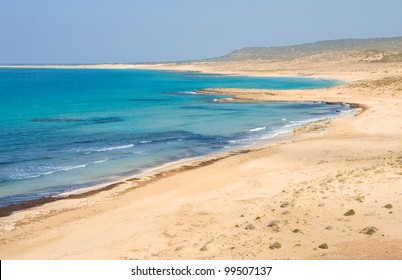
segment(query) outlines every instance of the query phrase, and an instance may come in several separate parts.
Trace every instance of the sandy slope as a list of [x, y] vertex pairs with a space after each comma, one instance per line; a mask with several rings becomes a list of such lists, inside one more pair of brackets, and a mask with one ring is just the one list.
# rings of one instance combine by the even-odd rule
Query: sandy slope
[[[250, 100], [314, 100], [359, 103], [367, 107], [358, 114], [308, 125], [294, 132], [293, 136], [251, 151], [207, 162], [187, 164], [183, 167], [177, 166], [141, 179], [122, 182], [112, 190], [81, 198], [58, 201], [16, 213], [0, 219], [0, 259], [402, 259], [402, 63], [374, 63], [360, 62], [352, 55], [342, 60], [338, 57], [305, 59], [288, 62], [257, 61], [184, 65], [160, 65], [156, 67], [182, 70], [272, 75], [328, 76], [348, 80], [349, 84], [328, 89], [281, 91], [222, 89], [218, 91]], [[369, 234], [361, 233], [367, 227], [375, 227]], [[355, 214], [350, 216], [343, 215], [352, 208]], [[272, 248], [275, 242], [281, 243], [279, 249]], [[326, 242], [328, 249], [318, 248]]]

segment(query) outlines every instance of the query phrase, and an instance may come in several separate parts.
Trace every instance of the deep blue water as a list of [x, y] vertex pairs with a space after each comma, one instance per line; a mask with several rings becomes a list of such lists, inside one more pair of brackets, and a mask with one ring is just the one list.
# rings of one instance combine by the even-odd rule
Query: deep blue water
[[217, 87], [278, 89], [301, 88], [316, 88], [336, 85], [335, 81], [315, 79], [242, 77], [166, 71], [138, 70], [62, 69], [5, 69], [0, 69], [0, 206], [45, 196], [58, 194], [76, 189], [114, 181], [172, 161], [204, 155], [255, 144], [262, 139], [267, 139], [311, 120], [321, 119], [349, 109], [341, 106], [316, 103], [221, 103], [216, 101], [219, 96], [196, 95], [193, 90]]

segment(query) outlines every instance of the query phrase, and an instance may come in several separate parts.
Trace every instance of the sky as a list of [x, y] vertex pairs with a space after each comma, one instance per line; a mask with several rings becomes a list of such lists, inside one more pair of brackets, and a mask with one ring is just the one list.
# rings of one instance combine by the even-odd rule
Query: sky
[[222, 56], [238, 48], [280, 46], [335, 39], [389, 37], [402, 36], [402, 0], [275, 0], [141, 0], [0, 0], [0, 64], [83, 63], [117, 63], [189, 60]]

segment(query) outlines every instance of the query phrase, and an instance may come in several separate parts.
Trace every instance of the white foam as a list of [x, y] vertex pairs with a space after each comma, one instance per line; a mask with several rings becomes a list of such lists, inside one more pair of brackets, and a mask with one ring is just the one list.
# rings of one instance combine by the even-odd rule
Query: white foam
[[198, 93], [194, 91], [183, 91], [178, 93], [185, 94], [197, 95]]
[[231, 143], [235, 143], [244, 142], [252, 140], [253, 139], [247, 138], [242, 138], [244, 139], [230, 140], [227, 142]]
[[139, 151], [133, 152], [133, 154], [139, 155], [146, 154], [149, 152], [145, 150], [141, 150]]
[[56, 167], [55, 170], [44, 173], [43, 175], [47, 175], [57, 172], [64, 171], [68, 171], [76, 169], [84, 168], [88, 166], [91, 163], [86, 163], [88, 164], [84, 164], [72, 166]]
[[258, 127], [256, 128], [248, 130], [251, 132], [254, 132], [264, 130], [267, 128], [265, 127]]
[[309, 120], [297, 121], [291, 121], [290, 124], [285, 125], [284, 128], [294, 127], [296, 126], [300, 126], [307, 123], [314, 121], [321, 120], [319, 119], [307, 119]]
[[[59, 172], [65, 172], [76, 169], [84, 168], [92, 164], [99, 164], [107, 161], [109, 159], [102, 159], [104, 160], [100, 160], [84, 164], [69, 166], [57, 166], [53, 167], [49, 166], [45, 166], [41, 168], [39, 168], [39, 172], [42, 171], [41, 173], [37, 174], [25, 174], [20, 174], [16, 176], [12, 176], [12, 179], [20, 180], [31, 179], [39, 178], [40, 177], [53, 174]], [[48, 170], [50, 171], [45, 171]]]
[[134, 144], [130, 144], [126, 145], [116, 146], [111, 147], [103, 148], [95, 150], [97, 152], [103, 152], [115, 150], [126, 149], [133, 147], [134, 147]]
[[294, 127], [297, 126], [301, 125], [301, 123], [292, 123], [294, 124], [289, 124], [284, 126], [284, 128]]
[[[259, 139], [265, 140], [268, 139], [271, 139], [279, 135], [281, 132], [276, 132], [274, 133], [272, 133], [264, 136]], [[282, 133], [286, 133], [284, 132], [282, 132]]]
[[100, 160], [92, 162], [93, 164], [97, 164], [102, 163], [107, 161], [109, 159], [102, 159], [104, 160]]

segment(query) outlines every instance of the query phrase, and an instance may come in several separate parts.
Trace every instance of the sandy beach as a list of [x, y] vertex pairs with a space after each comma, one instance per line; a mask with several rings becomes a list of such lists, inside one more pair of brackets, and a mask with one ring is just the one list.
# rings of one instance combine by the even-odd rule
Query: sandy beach
[[178, 164], [142, 177], [119, 182], [107, 190], [90, 195], [56, 201], [32, 208], [15, 212], [8, 216], [0, 218], [0, 259], [7, 259], [402, 259], [402, 62], [381, 63], [363, 59], [360, 53], [328, 53], [286, 61], [199, 62], [150, 65], [103, 65], [86, 67], [145, 68], [229, 74], [273, 76], [296, 76], [340, 79], [346, 84], [326, 89], [284, 90], [210, 89], [205, 91], [227, 95], [228, 100], [265, 101], [318, 101], [360, 104], [354, 113], [338, 118], [308, 124], [285, 137], [247, 151], [219, 155], [200, 161]]

